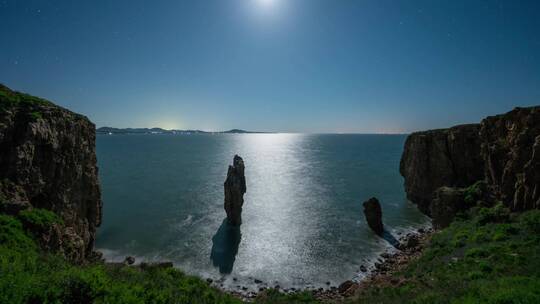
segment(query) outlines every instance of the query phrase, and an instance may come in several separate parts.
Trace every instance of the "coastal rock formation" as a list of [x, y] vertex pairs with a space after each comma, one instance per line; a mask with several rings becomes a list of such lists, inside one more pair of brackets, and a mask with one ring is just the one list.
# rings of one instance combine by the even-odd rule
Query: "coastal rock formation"
[[516, 211], [540, 208], [540, 106], [528, 108], [517, 108], [505, 114], [486, 118], [481, 123], [480, 136], [482, 140], [482, 154], [486, 165], [485, 176], [487, 181], [491, 186], [497, 198], [504, 202], [507, 206]]
[[405, 189], [408, 199], [417, 204], [420, 210], [427, 215], [431, 215], [431, 203], [435, 190], [442, 186], [459, 187], [466, 187], [483, 178], [484, 170], [483, 161], [480, 155], [481, 142], [478, 136], [480, 125], [475, 124], [457, 126], [447, 129], [433, 130], [413, 133], [407, 138], [400, 165], [400, 173], [405, 179]]
[[454, 188], [443, 186], [436, 190], [434, 196], [431, 207], [431, 216], [433, 220], [433, 224], [434, 228], [439, 229], [449, 226], [457, 213], [467, 209], [467, 205], [465, 202], [465, 189], [461, 188]]
[[229, 224], [236, 226], [241, 225], [241, 214], [244, 201], [243, 197], [246, 192], [246, 182], [244, 172], [245, 169], [243, 159], [237, 155], [235, 155], [233, 161], [233, 165], [229, 166], [226, 180], [224, 184], [224, 191], [225, 195], [224, 202], [224, 206]]
[[384, 228], [382, 220], [382, 211], [381, 206], [378, 200], [374, 197], [363, 203], [364, 212], [368, 225], [377, 235], [382, 236], [384, 231]]
[[54, 227], [55, 232], [50, 235], [44, 235], [43, 239], [48, 241], [45, 247], [63, 254], [72, 261], [82, 262], [92, 255], [96, 229], [101, 223], [101, 202], [95, 151], [95, 126], [85, 117], [57, 106], [45, 100], [25, 94], [13, 91], [0, 84], [0, 188], [1, 212], [15, 214], [29, 208], [41, 208], [49, 210], [59, 215], [63, 222], [62, 227]]
[[462, 188], [470, 186], [477, 181], [485, 181], [489, 192], [488, 201], [500, 200], [512, 210], [517, 211], [540, 208], [540, 106], [527, 108], [517, 108], [505, 114], [485, 118], [480, 124], [456, 126], [452, 128], [413, 133], [407, 138], [400, 165], [400, 172], [405, 179], [405, 189], [409, 200], [417, 204], [421, 211], [434, 218], [436, 225], [446, 225], [449, 215], [466, 206], [453, 205], [460, 196], [458, 189], [451, 190], [446, 188], [436, 192], [442, 186]]

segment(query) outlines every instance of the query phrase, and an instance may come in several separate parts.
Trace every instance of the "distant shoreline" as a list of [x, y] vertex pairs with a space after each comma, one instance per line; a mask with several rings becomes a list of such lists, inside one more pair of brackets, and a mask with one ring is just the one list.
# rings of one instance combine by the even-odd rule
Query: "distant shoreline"
[[300, 134], [323, 135], [378, 135], [401, 136], [409, 135], [411, 133], [313, 133], [291, 132], [278, 132], [256, 131], [250, 131], [239, 129], [235, 129], [224, 131], [214, 131], [192, 130], [179, 130], [173, 129], [171, 130], [159, 128], [123, 128], [101, 127], [96, 129], [96, 134], [101, 135], [142, 135], [146, 134], [150, 135], [159, 134], [187, 135], [198, 134]]
[[130, 134], [276, 134], [273, 132], [269, 132], [249, 131], [238, 129], [233, 129], [225, 131], [216, 131], [216, 132], [197, 130], [176, 130], [174, 129], [170, 130], [159, 128], [122, 128], [103, 127], [96, 129], [96, 134], [114, 135], [115, 134], [121, 135]]

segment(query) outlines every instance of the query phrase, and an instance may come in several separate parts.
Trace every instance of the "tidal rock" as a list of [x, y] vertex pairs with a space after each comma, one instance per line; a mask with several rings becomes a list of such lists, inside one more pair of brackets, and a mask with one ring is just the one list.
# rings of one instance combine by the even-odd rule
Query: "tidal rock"
[[129, 265], [133, 265], [135, 262], [135, 258], [131, 256], [127, 256], [124, 260], [124, 264]]
[[339, 293], [345, 294], [343, 293], [345, 293], [355, 285], [353, 281], [348, 280], [339, 285], [338, 289]]
[[13, 91], [0, 84], [0, 181], [0, 199], [6, 203], [3, 212], [14, 213], [30, 208], [40, 208], [49, 210], [55, 213], [62, 219], [63, 223], [44, 232], [40, 238], [44, 243], [39, 242], [45, 249], [55, 251], [75, 262], [85, 262], [92, 254], [96, 231], [101, 222], [102, 201], [101, 201], [95, 150], [95, 125], [84, 116], [71, 112], [43, 99]]
[[382, 210], [379, 201], [375, 198], [370, 198], [369, 200], [363, 203], [364, 212], [368, 225], [377, 235], [382, 236], [384, 231], [382, 219]]
[[481, 141], [478, 135], [480, 128], [479, 124], [457, 126], [447, 129], [433, 130], [413, 133], [407, 138], [400, 164], [400, 172], [405, 180], [405, 190], [410, 201], [418, 205], [419, 209], [427, 215], [431, 216], [431, 203], [435, 191], [442, 186], [457, 187], [466, 187], [484, 178], [484, 163], [480, 154], [481, 146]]
[[243, 159], [237, 155], [235, 155], [233, 161], [233, 165], [229, 166], [226, 180], [224, 184], [224, 194], [225, 192], [224, 206], [227, 216], [228, 222], [232, 225], [237, 226], [241, 225], [241, 218], [242, 208], [244, 201], [243, 197], [246, 192], [246, 182], [244, 172], [245, 169]]

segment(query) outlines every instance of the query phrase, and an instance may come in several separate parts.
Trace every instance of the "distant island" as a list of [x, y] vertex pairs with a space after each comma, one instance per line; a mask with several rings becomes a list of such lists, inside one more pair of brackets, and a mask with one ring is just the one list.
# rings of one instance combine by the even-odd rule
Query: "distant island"
[[221, 131], [213, 132], [198, 130], [170, 130], [159, 128], [121, 128], [105, 127], [101, 127], [95, 130], [97, 134], [104, 134], [111, 135], [116, 134], [120, 135], [129, 134], [268, 134], [273, 132], [263, 132], [249, 131], [238, 129], [233, 129], [226, 131]]

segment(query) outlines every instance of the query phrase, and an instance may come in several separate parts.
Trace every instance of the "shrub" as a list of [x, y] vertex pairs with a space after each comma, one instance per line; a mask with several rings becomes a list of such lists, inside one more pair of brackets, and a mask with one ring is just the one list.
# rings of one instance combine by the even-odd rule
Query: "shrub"
[[10, 248], [18, 248], [22, 250], [30, 250], [32, 251], [36, 249], [35, 244], [31, 238], [25, 233], [21, 222], [11, 216], [4, 215], [0, 215], [0, 246], [6, 246]]
[[474, 206], [478, 200], [482, 199], [483, 189], [485, 189], [485, 182], [483, 181], [478, 181], [469, 187], [465, 189], [464, 197], [465, 203], [469, 206]]
[[526, 213], [521, 216], [520, 221], [520, 222], [524, 228], [533, 233], [540, 234], [540, 210], [534, 210]]
[[495, 206], [491, 208], [481, 208], [478, 213], [476, 220], [479, 225], [484, 225], [488, 223], [500, 223], [508, 221], [510, 218], [510, 210], [503, 205], [502, 202], [497, 202]]
[[53, 212], [48, 210], [42, 209], [31, 209], [22, 211], [18, 214], [18, 218], [26, 229], [35, 233], [39, 233], [47, 231], [52, 225], [57, 224], [61, 224], [63, 223], [59, 216]]

